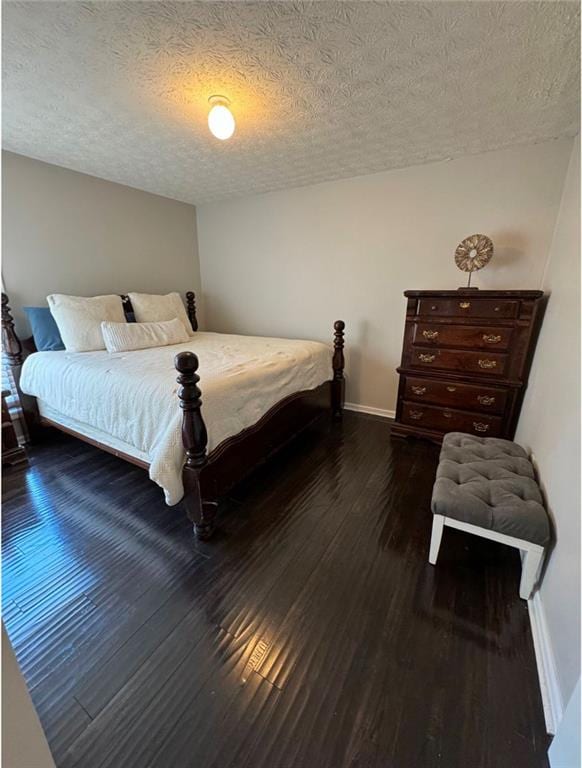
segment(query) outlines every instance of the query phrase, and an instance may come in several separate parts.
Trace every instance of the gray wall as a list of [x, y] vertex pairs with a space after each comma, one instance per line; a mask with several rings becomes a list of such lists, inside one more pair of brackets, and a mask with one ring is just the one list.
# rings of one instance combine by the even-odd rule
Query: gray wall
[[20, 307], [24, 305], [46, 305], [45, 296], [54, 292], [82, 295], [135, 291], [158, 293], [193, 290], [201, 292], [196, 227], [196, 209], [192, 206], [7, 152], [2, 152], [2, 223], [3, 281], [21, 331], [26, 329]]
[[547, 566], [540, 592], [540, 596], [558, 676], [563, 703], [567, 703], [580, 676], [580, 359], [580, 140], [578, 136], [572, 153], [546, 270], [541, 286], [550, 296], [534, 359], [531, 376], [515, 438], [534, 454], [555, 527], [556, 543]]

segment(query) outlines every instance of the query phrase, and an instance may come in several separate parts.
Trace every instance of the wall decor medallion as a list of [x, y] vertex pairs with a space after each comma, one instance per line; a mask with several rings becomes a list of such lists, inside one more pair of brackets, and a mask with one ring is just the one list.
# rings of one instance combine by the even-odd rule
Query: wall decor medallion
[[466, 238], [458, 245], [454, 256], [457, 267], [462, 271], [469, 273], [467, 288], [471, 287], [471, 279], [472, 273], [481, 269], [487, 265], [493, 256], [493, 241], [488, 237], [481, 234], [475, 234]]

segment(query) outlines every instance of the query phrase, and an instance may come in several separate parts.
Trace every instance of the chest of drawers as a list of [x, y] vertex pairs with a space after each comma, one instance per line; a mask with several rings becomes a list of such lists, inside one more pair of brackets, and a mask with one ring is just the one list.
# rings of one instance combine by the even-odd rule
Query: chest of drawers
[[532, 359], [542, 313], [543, 295], [542, 291], [406, 291], [407, 307], [401, 366], [397, 369], [400, 376], [396, 417], [391, 433], [398, 436], [418, 436], [440, 441], [446, 432], [460, 431], [483, 436], [513, 438]]

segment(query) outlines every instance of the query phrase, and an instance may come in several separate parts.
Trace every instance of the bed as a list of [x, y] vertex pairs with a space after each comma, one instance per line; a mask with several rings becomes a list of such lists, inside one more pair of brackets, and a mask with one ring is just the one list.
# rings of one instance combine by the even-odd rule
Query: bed
[[[2, 294], [2, 328], [4, 353], [12, 369], [23, 407], [28, 431], [33, 439], [40, 426], [52, 426], [144, 468], [162, 489], [169, 506], [182, 501], [198, 538], [208, 539], [213, 533], [218, 500], [245, 476], [326, 411], [340, 417], [344, 398], [344, 322], [335, 321], [333, 346], [317, 342], [199, 332], [193, 291], [186, 294], [187, 315], [195, 333], [190, 342], [123, 353], [50, 351], [37, 353], [32, 338], [22, 341], [17, 337], [7, 295]], [[127, 297], [121, 296], [128, 319], [133, 311]], [[202, 413], [201, 379], [204, 390], [204, 419]]]

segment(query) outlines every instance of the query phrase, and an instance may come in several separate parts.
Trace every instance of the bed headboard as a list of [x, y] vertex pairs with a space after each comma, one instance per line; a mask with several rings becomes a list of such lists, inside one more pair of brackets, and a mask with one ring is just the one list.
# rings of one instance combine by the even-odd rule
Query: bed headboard
[[[186, 306], [187, 314], [194, 332], [198, 330], [198, 324], [196, 315], [195, 292], [189, 291], [185, 293], [186, 299]], [[129, 296], [121, 294], [120, 297], [121, 298], [125, 315], [128, 322], [135, 322], [133, 308]]]
[[[14, 367], [22, 365], [26, 356], [36, 351], [33, 336], [21, 340], [16, 332], [7, 294], [2, 293], [1, 303], [2, 347], [10, 365]], [[196, 314], [195, 293], [189, 290], [186, 294], [186, 310], [193, 330], [198, 331], [198, 324]], [[120, 295], [125, 315], [128, 322], [135, 322], [131, 302], [128, 295]]]

